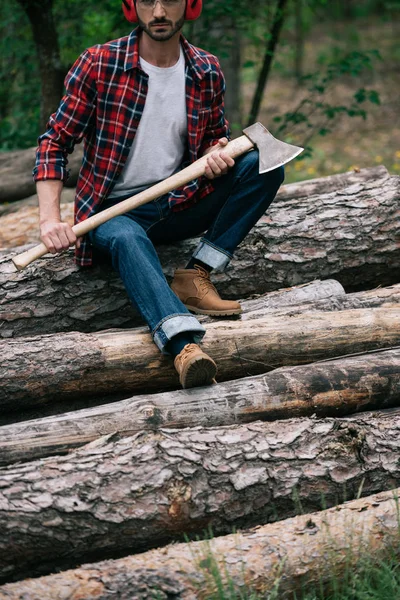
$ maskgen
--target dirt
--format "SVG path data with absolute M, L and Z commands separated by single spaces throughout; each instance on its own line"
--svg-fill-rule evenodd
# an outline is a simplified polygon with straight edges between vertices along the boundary
M 313 156 L 302 161 L 293 161 L 286 169 L 286 182 L 323 176 L 335 173 L 382 164 L 393 174 L 400 174 L 400 18 L 386 22 L 357 21 L 338 24 L 329 29 L 326 25 L 316 27 L 307 35 L 304 60 L 305 72 L 324 68 L 320 63 L 323 56 L 327 61 L 333 48 L 348 51 L 379 50 L 382 61 L 374 61 L 374 69 L 354 78 L 348 76 L 335 84 L 325 100 L 334 105 L 340 105 L 348 101 L 359 88 L 373 89 L 379 93 L 381 105 L 366 103 L 360 105 L 368 111 L 366 121 L 359 117 L 344 117 L 335 123 L 332 132 L 325 137 L 315 136 L 310 143 L 313 148 Z M 275 116 L 293 109 L 304 92 L 290 72 L 293 52 L 289 39 L 285 39 L 278 58 L 280 66 L 273 68 L 266 90 L 259 120 L 268 125 Z M 255 85 L 253 81 L 244 85 L 244 109 L 248 111 Z M 302 136 L 295 137 L 293 142 L 302 145 Z

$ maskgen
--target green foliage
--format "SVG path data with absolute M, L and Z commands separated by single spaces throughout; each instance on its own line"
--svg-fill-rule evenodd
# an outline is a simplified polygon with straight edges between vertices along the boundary
M 333 62 L 328 63 L 323 71 L 319 70 L 303 77 L 303 83 L 307 83 L 307 94 L 302 98 L 294 109 L 280 116 L 276 116 L 273 120 L 277 125 L 274 132 L 277 137 L 300 141 L 305 147 L 305 151 L 296 159 L 300 161 L 312 156 L 311 140 L 317 135 L 324 137 L 332 132 L 339 119 L 346 117 L 367 119 L 367 112 L 363 104 L 380 104 L 380 98 L 377 90 L 362 88 L 358 89 L 348 100 L 347 104 L 338 105 L 329 101 L 329 95 L 333 86 L 346 77 L 358 78 L 366 71 L 373 71 L 373 60 L 382 60 L 378 50 L 372 50 L 365 52 L 355 51 L 344 55 Z
M 16 0 L 3 0 L 0 4 L 0 151 L 34 145 L 39 132 L 40 83 L 36 51 L 28 19 Z M 328 135 L 337 119 L 345 117 L 366 117 L 367 105 L 380 103 L 378 93 L 363 85 L 346 106 L 337 106 L 327 100 L 327 90 L 330 84 L 344 77 L 359 77 L 379 59 L 377 51 L 368 53 L 352 50 L 344 56 L 341 49 L 328 47 L 318 59 L 325 77 L 310 76 L 304 81 L 308 85 L 309 99 L 303 105 L 282 116 L 277 129 L 292 137 L 298 135 L 301 127 L 307 132 L 303 141 L 307 145 L 311 134 L 324 136 Z M 265 52 L 266 43 L 269 39 L 276 2 L 237 0 L 206 0 L 202 20 L 185 25 L 185 31 L 193 42 L 223 57 L 228 55 L 232 46 L 229 27 L 233 23 L 240 32 L 243 44 L 252 50 L 243 67 L 245 73 L 244 82 L 255 79 L 260 59 Z M 120 0 L 58 0 L 54 0 L 53 10 L 58 33 L 62 67 L 65 74 L 77 57 L 86 47 L 128 34 L 132 26 L 123 18 Z M 345 14 L 344 3 L 330 3 L 325 0 L 302 0 L 303 34 L 308 35 L 318 20 L 342 19 Z M 294 53 L 293 34 L 295 23 L 293 0 L 285 22 L 285 34 L 274 60 L 274 70 L 284 77 L 293 78 L 293 73 L 287 58 Z M 355 8 L 354 19 L 360 14 L 385 16 L 398 14 L 400 0 L 360 0 Z

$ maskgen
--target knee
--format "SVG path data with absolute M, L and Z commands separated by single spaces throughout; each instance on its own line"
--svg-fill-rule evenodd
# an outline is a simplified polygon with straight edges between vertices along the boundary
M 277 189 L 281 186 L 285 178 L 285 170 L 283 166 L 279 166 L 279 167 L 265 174 L 269 177 L 268 178 L 269 182 L 273 183 L 276 185 Z
M 248 170 L 252 177 L 258 176 L 260 167 L 259 160 L 259 152 L 256 148 L 240 157 L 240 164 L 238 168 Z M 267 180 L 269 185 L 273 185 L 277 190 L 282 183 L 283 183 L 285 175 L 285 171 L 283 166 L 276 167 L 277 168 L 262 174 L 261 175 Z
M 141 238 L 147 236 L 142 227 L 135 222 L 125 217 L 116 217 L 98 227 L 93 236 L 94 244 L 107 248 L 113 254 L 124 253 L 135 248 L 140 241 Z

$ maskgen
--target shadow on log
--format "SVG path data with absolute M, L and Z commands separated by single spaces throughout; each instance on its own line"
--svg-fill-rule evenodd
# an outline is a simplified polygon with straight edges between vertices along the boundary
M 349 291 L 371 288 L 380 285 L 390 285 L 399 281 L 400 247 L 398 241 L 400 226 L 399 200 L 400 194 L 400 177 L 389 175 L 383 166 L 371 170 L 294 185 L 295 196 L 289 195 L 290 187 L 276 200 L 240 246 L 233 261 L 224 273 L 216 273 L 212 278 L 224 297 L 242 298 L 308 282 L 315 279 L 335 278 Z M 108 266 L 104 265 L 80 271 L 74 264 L 71 255 L 41 259 L 23 271 L 18 272 L 9 258 L 3 257 L 0 262 L 0 336 L 8 337 L 36 332 L 47 333 L 58 331 L 91 331 L 110 327 L 131 326 L 140 322 L 131 307 L 121 282 Z M 159 247 L 159 253 L 166 275 L 170 278 L 175 268 L 186 263 L 198 241 L 191 240 L 178 244 Z
M 2 582 L 74 566 L 82 562 L 142 551 L 190 535 L 201 533 L 210 526 L 217 535 L 231 533 L 232 528 L 252 526 L 293 516 L 300 510 L 310 512 L 335 505 L 343 501 L 400 486 L 400 411 L 394 409 L 379 413 L 364 413 L 343 419 L 305 418 L 237 426 L 144 432 L 119 440 L 109 435 L 65 457 L 47 458 L 1 469 L 0 514 L 0 577 Z
M 301 597 L 304 590 L 325 589 L 332 583 L 333 573 L 336 581 L 347 577 L 348 573 L 368 563 L 376 563 L 388 556 L 392 559 L 400 554 L 398 539 L 398 500 L 400 489 L 349 502 L 321 512 L 301 515 L 275 524 L 271 524 L 214 539 L 174 545 L 117 560 L 85 565 L 75 570 L 7 585 L 0 588 L 0 600 L 54 600 L 64 598 L 83 598 L 87 600 L 133 600 L 132 590 L 135 590 L 134 600 L 147 600 L 154 597 L 173 598 L 177 600 L 191 600 L 214 597 L 217 589 L 217 575 L 212 576 L 213 569 L 218 569 L 224 589 L 231 598 L 234 591 L 238 597 L 253 597 L 252 593 L 277 594 L 280 600 L 290 600 L 296 592 Z
M 197 389 L 140 396 L 92 408 L 70 412 L 55 417 L 33 420 L 0 428 L 0 465 L 31 460 L 57 454 L 63 454 L 105 435 L 116 433 L 122 437 L 132 435 L 139 431 L 200 426 L 221 426 L 265 420 L 284 419 L 303 416 L 343 416 L 359 411 L 400 406 L 400 349 L 390 350 L 296 367 L 277 369 L 267 374 Z

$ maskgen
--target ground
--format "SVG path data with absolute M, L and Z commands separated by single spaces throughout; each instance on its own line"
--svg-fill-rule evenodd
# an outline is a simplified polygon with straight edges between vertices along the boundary
M 400 101 L 399 97 L 400 83 L 400 19 L 388 21 L 359 20 L 338 24 L 330 28 L 325 25 L 317 26 L 307 34 L 304 63 L 306 72 L 323 68 L 323 62 L 329 61 L 331 52 L 358 50 L 362 51 L 378 49 L 383 61 L 375 61 L 373 71 L 367 71 L 359 78 L 347 77 L 333 87 L 328 99 L 331 104 L 341 105 L 361 87 L 375 90 L 380 94 L 381 105 L 364 103 L 368 114 L 367 119 L 345 117 L 335 124 L 334 131 L 325 137 L 317 136 L 310 142 L 314 149 L 312 158 L 293 162 L 287 167 L 286 182 L 318 177 L 359 168 L 371 167 L 383 163 L 392 174 L 400 174 Z M 266 89 L 259 120 L 268 126 L 273 117 L 293 109 L 304 92 L 290 72 L 293 52 L 289 43 L 284 41 Z M 248 109 L 255 86 L 253 73 L 245 73 L 243 89 L 245 114 Z

